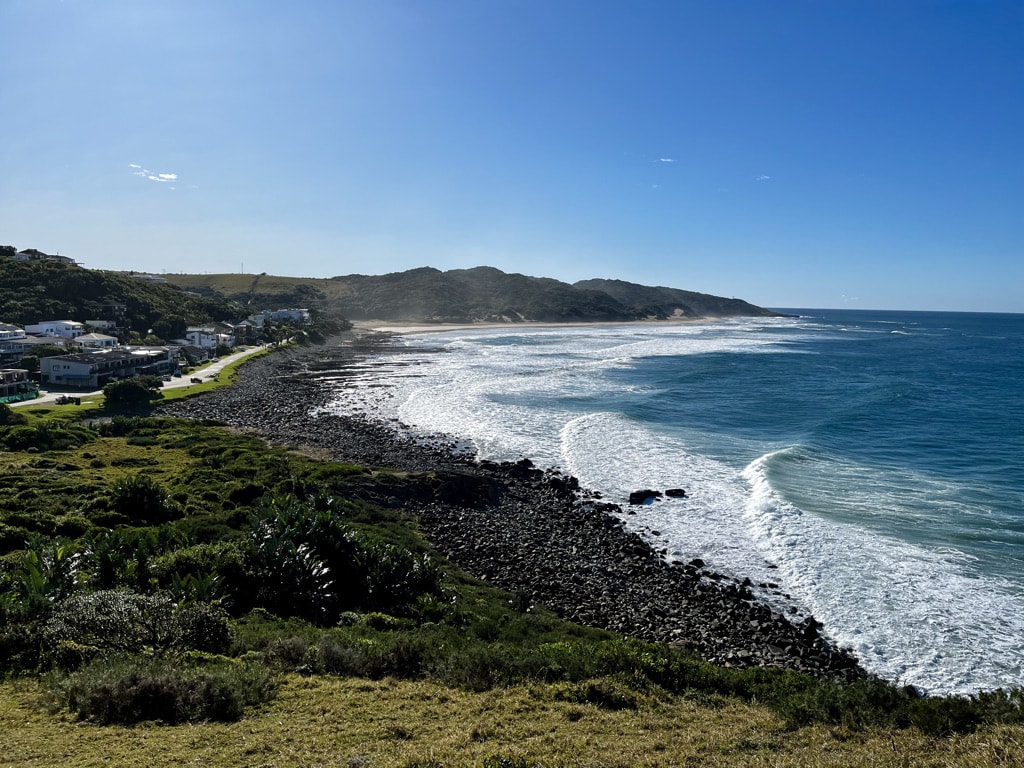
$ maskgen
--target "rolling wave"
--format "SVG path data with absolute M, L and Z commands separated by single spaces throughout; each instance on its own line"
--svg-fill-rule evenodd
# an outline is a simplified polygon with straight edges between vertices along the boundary
M 869 532 L 859 527 L 831 524 L 784 501 L 770 482 L 772 462 L 796 449 L 789 448 L 768 453 L 751 462 L 742 473 L 751 488 L 744 512 L 760 552 L 778 565 L 787 588 L 806 603 L 836 641 L 852 649 L 868 669 L 883 677 L 917 687 L 929 693 L 961 693 L 1018 685 L 1024 673 L 1024 651 L 1018 641 L 1024 634 L 1024 595 L 1006 581 L 965 573 L 965 557 L 952 548 L 925 548 Z

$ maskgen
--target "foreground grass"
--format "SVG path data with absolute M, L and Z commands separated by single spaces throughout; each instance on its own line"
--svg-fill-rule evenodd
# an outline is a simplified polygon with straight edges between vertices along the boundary
M 701 702 L 683 697 L 650 698 L 635 710 L 612 711 L 553 699 L 548 686 L 518 687 L 475 693 L 424 682 L 321 677 L 307 678 L 288 675 L 277 699 L 263 710 L 234 724 L 207 723 L 176 726 L 103 727 L 76 722 L 67 715 L 47 713 L 35 684 L 0 685 L 0 766 L 47 766 L 142 765 L 277 766 L 476 766 L 505 757 L 505 765 L 586 766 L 1005 766 L 1024 764 L 1024 729 L 1002 727 L 944 739 L 929 739 L 915 730 L 871 729 L 854 733 L 820 726 L 790 731 L 766 709 L 730 701 Z

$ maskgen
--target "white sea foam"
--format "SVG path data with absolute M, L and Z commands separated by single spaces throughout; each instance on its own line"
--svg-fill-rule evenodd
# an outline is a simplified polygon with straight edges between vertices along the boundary
M 1024 673 L 1024 653 L 1018 639 L 1024 635 L 1024 594 L 1005 581 L 967 574 L 962 554 L 951 548 L 926 549 L 850 526 L 830 524 L 781 500 L 769 482 L 767 468 L 774 454 L 767 454 L 753 461 L 742 473 L 751 487 L 744 512 L 760 552 L 778 564 L 786 587 L 805 602 L 835 640 L 852 648 L 870 670 L 888 679 L 914 685 L 930 693 L 960 693 L 1019 685 Z
M 601 491 L 609 500 L 625 505 L 631 491 L 643 488 L 663 489 L 681 487 L 688 493 L 684 499 L 667 498 L 633 509 L 638 514 L 624 518 L 628 526 L 647 535 L 672 556 L 685 561 L 700 557 L 713 570 L 750 578 L 756 582 L 776 582 L 777 577 L 747 532 L 743 513 L 746 490 L 738 472 L 723 463 L 687 450 L 679 440 L 656 435 L 636 424 L 615 414 L 597 413 L 573 419 L 560 430 L 562 465 L 585 486 Z

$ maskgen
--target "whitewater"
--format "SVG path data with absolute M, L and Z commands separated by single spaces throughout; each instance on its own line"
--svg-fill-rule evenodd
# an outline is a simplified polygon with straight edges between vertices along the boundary
M 506 326 L 442 331 L 398 337 L 399 354 L 372 359 L 362 378 L 347 376 L 333 408 L 396 420 L 425 434 L 448 434 L 481 459 L 514 460 L 524 457 L 575 475 L 584 486 L 623 506 L 636 488 L 686 488 L 686 498 L 655 500 L 622 519 L 671 560 L 701 559 L 715 571 L 775 587 L 762 590 L 765 601 L 813 615 L 837 644 L 851 649 L 868 671 L 928 693 L 969 693 L 1024 684 L 1024 315 L 786 310 L 796 317 L 735 319 L 695 324 L 666 323 L 540 327 Z

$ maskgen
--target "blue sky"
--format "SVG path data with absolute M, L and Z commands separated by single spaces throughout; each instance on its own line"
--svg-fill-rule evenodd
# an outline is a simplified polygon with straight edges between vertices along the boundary
M 93 268 L 172 272 L 253 272 L 316 277 L 393 272 L 426 265 L 447 269 L 482 265 L 569 281 L 601 276 L 737 297 L 768 306 L 1024 311 L 1024 2 L 1012 2 L 636 0 L 392 0 L 265 2 L 258 0 L 0 0 L 0 243 L 66 254 Z

